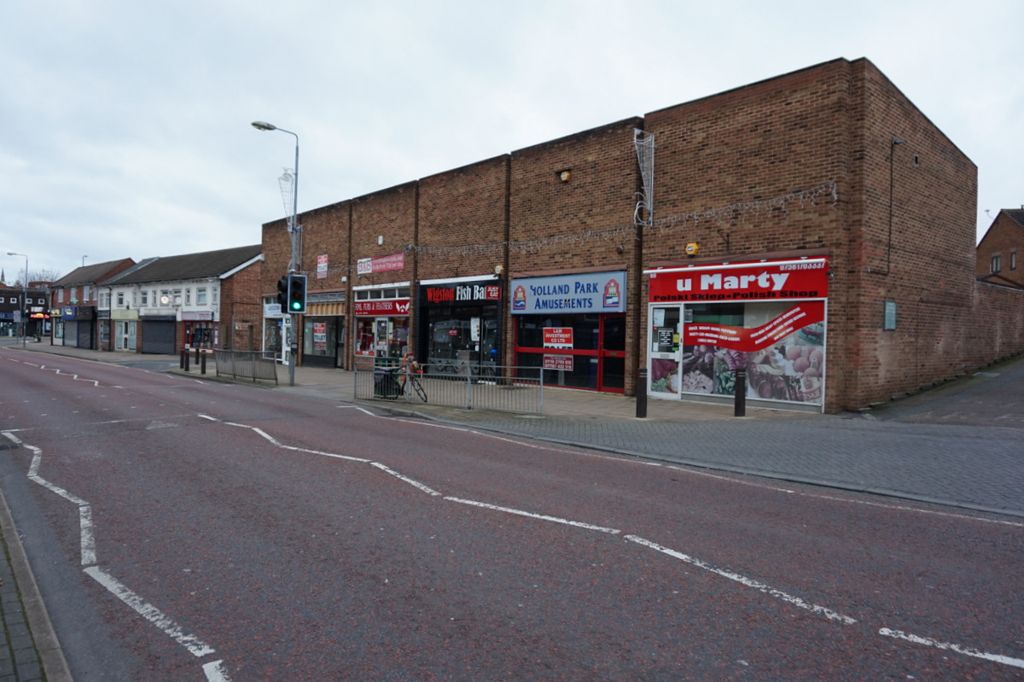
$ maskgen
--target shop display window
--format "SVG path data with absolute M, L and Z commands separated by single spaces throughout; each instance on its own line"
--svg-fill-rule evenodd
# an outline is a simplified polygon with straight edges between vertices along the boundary
M 326 318 L 308 317 L 304 319 L 303 352 L 304 356 L 333 357 L 335 354 L 337 326 L 333 318 Z

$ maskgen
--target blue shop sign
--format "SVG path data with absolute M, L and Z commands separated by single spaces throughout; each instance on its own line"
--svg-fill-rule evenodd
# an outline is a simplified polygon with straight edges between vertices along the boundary
M 541 277 L 520 278 L 511 280 L 512 300 L 511 311 L 512 315 L 560 313 L 564 314 L 587 313 L 620 313 L 625 311 L 626 291 L 626 271 L 614 271 Z

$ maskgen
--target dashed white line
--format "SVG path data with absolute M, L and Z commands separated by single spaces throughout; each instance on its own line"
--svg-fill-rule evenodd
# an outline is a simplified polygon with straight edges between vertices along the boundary
M 203 669 L 208 682 L 230 682 L 231 679 L 224 668 L 222 659 L 203 664 Z
M 734 572 L 716 567 L 702 560 L 668 548 L 646 539 L 635 535 L 625 535 L 625 539 L 649 548 L 715 574 L 774 597 L 782 601 L 838 622 L 848 625 L 858 622 L 853 618 L 839 613 L 826 607 L 811 603 L 760 582 Z
M 587 530 L 600 532 L 613 535 L 620 534 L 620 530 L 547 515 L 539 514 L 513 508 L 505 507 L 482 502 L 454 497 L 446 496 L 444 500 L 452 502 L 535 519 L 581 528 Z
M 177 623 L 167 616 L 156 607 L 146 602 L 136 593 L 97 566 L 91 566 L 83 571 L 141 616 L 180 644 L 196 657 L 201 657 L 214 653 L 214 649 L 194 635 L 186 633 Z
M 948 642 L 943 642 L 929 638 L 886 628 L 882 628 L 878 631 L 879 635 L 902 640 L 943 650 L 952 651 L 963 655 L 982 659 L 1018 668 L 1024 668 L 1024 660 L 1012 657 L 984 652 L 971 648 Z
M 440 496 L 440 493 L 430 488 L 424 484 L 408 477 L 379 462 L 368 462 L 373 466 L 406 483 L 432 496 Z

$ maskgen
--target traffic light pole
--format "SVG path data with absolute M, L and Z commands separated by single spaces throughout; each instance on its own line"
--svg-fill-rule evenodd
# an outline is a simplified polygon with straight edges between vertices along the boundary
M 299 173 L 299 139 L 296 133 L 278 127 L 277 130 L 293 135 L 295 139 L 295 153 L 293 185 L 292 189 L 293 197 L 293 209 L 289 227 L 291 246 L 291 255 L 288 274 L 298 272 L 298 260 L 299 256 L 298 249 L 300 241 L 300 227 L 297 220 L 297 196 Z M 290 330 L 288 336 L 289 352 L 289 386 L 295 386 L 295 365 L 298 352 L 297 343 L 297 325 L 299 321 L 299 315 L 289 311 L 290 323 Z

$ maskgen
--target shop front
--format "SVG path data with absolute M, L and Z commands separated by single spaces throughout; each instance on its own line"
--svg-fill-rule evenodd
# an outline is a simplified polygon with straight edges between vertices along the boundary
M 513 279 L 511 283 L 515 362 L 518 367 L 542 368 L 546 385 L 551 385 L 621 393 L 625 386 L 626 298 L 626 272 L 611 271 Z
M 138 310 L 132 309 L 113 308 L 110 312 L 113 328 L 113 347 L 115 351 L 126 352 L 136 352 L 137 346 Z
M 648 332 L 647 344 L 648 392 L 651 398 L 734 397 L 737 368 L 746 370 L 746 395 L 749 399 L 806 405 L 824 409 L 828 281 L 829 263 L 826 257 L 785 260 L 669 267 L 644 271 L 649 277 Z
M 64 313 L 69 309 L 65 307 L 51 309 L 51 317 L 53 322 L 51 339 L 52 345 L 60 346 L 64 345 L 65 326 Z
M 175 315 L 145 315 L 140 317 L 140 325 L 142 332 L 142 347 L 141 352 L 145 354 L 175 354 L 177 350 L 176 338 L 176 327 L 177 319 Z
M 369 357 L 379 361 L 385 359 L 397 361 L 410 352 L 409 336 L 411 300 L 409 282 L 381 285 L 368 285 L 354 288 L 355 299 L 353 306 L 355 321 L 355 342 L 354 353 L 356 357 Z
M 214 313 L 210 311 L 182 311 L 181 316 L 184 345 L 190 349 L 202 348 L 207 350 L 211 350 L 217 347 L 219 332 Z
M 94 349 L 96 314 L 96 308 L 92 306 L 69 306 L 63 308 L 62 314 L 63 326 L 63 345 L 88 349 Z
M 345 345 L 346 335 L 345 312 L 346 296 L 345 292 L 310 292 L 307 297 L 307 312 L 303 318 L 303 333 L 302 364 L 308 366 L 342 368 L 345 363 Z
M 417 358 L 428 365 L 431 371 L 447 374 L 470 371 L 493 374 L 500 363 L 501 285 L 497 277 L 470 277 L 421 281 L 419 288 L 419 328 L 426 331 L 418 335 Z

